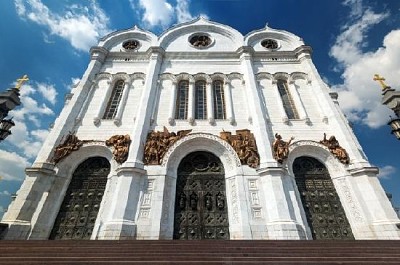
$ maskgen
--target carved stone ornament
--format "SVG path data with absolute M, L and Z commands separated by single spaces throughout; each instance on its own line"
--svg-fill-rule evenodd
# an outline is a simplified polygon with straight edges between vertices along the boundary
M 282 139 L 281 134 L 280 136 L 277 132 L 275 135 L 275 141 L 274 141 L 272 146 L 274 159 L 278 162 L 280 163 L 284 162 L 282 161 L 287 158 L 289 153 L 289 146 L 294 137 L 291 137 L 289 141 L 287 142 L 283 140 Z
M 145 146 L 144 155 L 144 163 L 147 165 L 161 165 L 162 160 L 168 149 L 177 141 L 190 133 L 193 130 L 183 130 L 176 132 L 178 133 L 173 132 L 169 132 L 165 126 L 163 131 L 152 131 L 148 134 Z
M 242 165 L 247 165 L 253 168 L 258 168 L 260 161 L 256 143 L 254 136 L 249 130 L 245 129 L 246 130 L 237 130 L 236 135 L 232 135 L 232 133 L 224 131 L 220 133 L 220 137 L 231 145 L 237 154 L 239 158 Z
M 334 156 L 342 163 L 347 165 L 350 161 L 347 151 L 342 147 L 339 144 L 339 143 L 335 137 L 336 136 L 331 136 L 328 140 L 326 137 L 326 133 L 324 133 L 324 139 L 319 142 L 324 145 L 325 145 Z
M 55 148 L 54 153 L 54 155 L 52 161 L 55 163 L 57 163 L 70 154 L 74 151 L 78 150 L 83 144 L 83 143 L 87 141 L 82 141 L 78 139 L 76 135 L 73 133 L 69 132 L 69 133 L 65 138 L 63 137 L 60 142 L 62 143 Z
M 105 141 L 106 146 L 113 146 L 114 148 L 113 155 L 115 160 L 120 164 L 124 163 L 127 159 L 128 158 L 129 148 L 131 141 L 130 136 L 128 135 L 114 135 L 109 139 Z

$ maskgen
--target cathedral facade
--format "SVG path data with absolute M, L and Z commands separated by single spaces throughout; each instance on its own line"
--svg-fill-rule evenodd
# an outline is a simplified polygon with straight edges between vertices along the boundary
M 32 166 L 26 169 L 26 178 L 1 222 L 9 225 L 6 239 L 305 239 L 400 239 L 400 223 L 377 177 L 378 170 L 369 163 L 349 124 L 338 105 L 337 96 L 322 80 L 311 59 L 311 49 L 297 35 L 267 27 L 244 35 L 228 26 L 199 18 L 192 21 L 174 26 L 158 36 L 136 27 L 111 33 L 90 50 L 91 58 L 87 69 L 80 81 L 66 98 L 64 107 Z

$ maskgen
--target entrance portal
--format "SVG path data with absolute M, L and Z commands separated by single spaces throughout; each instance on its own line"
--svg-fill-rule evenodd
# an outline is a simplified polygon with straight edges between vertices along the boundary
M 225 180 L 224 169 L 222 164 L 218 157 L 208 152 L 194 152 L 185 157 L 181 162 L 178 168 L 178 172 L 176 188 L 175 213 L 174 222 L 174 232 L 173 239 L 179 239 L 189 240 L 198 239 L 229 239 L 229 227 L 225 188 Z
M 293 170 L 308 223 L 312 233 L 313 239 L 329 239 L 333 240 L 338 239 L 354 239 L 349 223 L 328 171 L 324 165 L 314 158 L 308 157 L 300 157 L 295 159 L 293 166 Z
M 57 217 L 49 239 L 71 239 L 75 240 L 84 239 L 90 239 L 95 223 L 106 185 L 108 175 L 110 171 L 110 164 L 108 160 L 102 157 L 94 157 L 86 160 L 78 166 L 73 175 Z

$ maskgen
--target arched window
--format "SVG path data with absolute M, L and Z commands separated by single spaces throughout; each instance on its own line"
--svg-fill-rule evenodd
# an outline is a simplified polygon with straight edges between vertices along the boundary
M 222 81 L 214 81 L 213 84 L 214 105 L 214 118 L 217 119 L 225 119 L 226 115 L 225 106 L 224 94 L 223 85 Z
M 178 92 L 176 102 L 176 113 L 175 118 L 178 119 L 187 119 L 188 111 L 188 98 L 189 82 L 185 80 L 186 81 L 180 81 L 178 85 Z
M 197 81 L 195 84 L 195 119 L 207 119 L 207 107 L 206 88 L 206 82 L 204 81 Z
M 125 84 L 126 83 L 122 80 L 118 80 L 120 81 L 117 81 L 113 89 L 112 94 L 108 103 L 104 114 L 103 119 L 114 119 L 116 115 L 120 101 L 121 101 L 123 91 Z
M 287 115 L 288 119 L 299 119 L 299 116 L 295 107 L 293 100 L 289 91 L 288 88 L 287 82 L 283 80 L 277 80 L 277 85 L 280 96 L 282 100 L 283 106 Z

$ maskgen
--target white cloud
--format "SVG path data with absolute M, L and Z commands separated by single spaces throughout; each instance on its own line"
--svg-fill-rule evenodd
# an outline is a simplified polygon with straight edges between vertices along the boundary
M 189 10 L 189 6 L 190 0 L 177 0 L 176 12 L 177 16 L 177 22 L 180 23 L 192 20 L 194 18 L 191 14 Z
M 42 122 L 46 116 L 53 116 L 54 112 L 44 103 L 40 104 L 37 98 L 42 98 L 42 95 L 50 95 L 48 100 L 52 100 L 52 96 L 56 97 L 56 92 L 52 90 L 52 86 L 47 84 L 31 82 L 33 83 L 23 85 L 20 91 L 21 106 L 10 112 L 9 116 L 14 118 L 15 126 L 11 128 L 12 133 L 5 141 L 16 147 L 20 155 L 25 157 L 28 159 L 33 159 L 37 154 L 41 147 L 43 142 L 48 134 L 48 130 L 41 128 Z M 37 130 L 33 128 L 37 126 Z
M 164 29 L 170 26 L 174 23 L 180 23 L 188 21 L 194 19 L 195 17 L 190 11 L 190 0 L 178 0 L 172 5 L 173 1 L 163 0 L 129 0 L 132 10 L 139 16 L 140 16 L 143 22 L 141 26 L 152 29 L 159 27 Z M 207 14 L 201 14 L 202 17 L 208 18 Z
M 11 194 L 9 191 L 5 190 L 4 191 L 0 191 L 0 196 L 10 196 Z
M 352 7 L 350 14 L 360 14 L 359 17 L 343 27 L 343 31 L 337 38 L 335 43 L 331 48 L 330 54 L 338 63 L 338 68 L 342 73 L 343 83 L 332 86 L 339 92 L 339 101 L 342 108 L 351 121 L 367 125 L 372 128 L 376 128 L 386 124 L 392 114 L 391 110 L 381 104 L 381 95 L 380 86 L 373 81 L 374 74 L 378 73 L 384 75 L 389 84 L 394 85 L 399 82 L 398 77 L 400 74 L 400 61 L 392 58 L 399 58 L 400 54 L 400 30 L 393 30 L 385 36 L 382 46 L 375 50 L 366 52 L 362 50 L 366 48 L 369 29 L 373 26 L 379 23 L 389 16 L 388 12 L 379 14 L 375 13 L 368 8 L 363 8 L 361 0 L 347 0 L 344 3 Z
M 112 30 L 108 29 L 109 19 L 104 12 L 95 1 L 90 1 L 89 6 L 71 5 L 65 13 L 61 15 L 53 12 L 39 0 L 14 0 L 15 6 L 18 14 L 21 18 L 29 20 L 45 27 L 49 30 L 50 34 L 58 36 L 65 39 L 70 42 L 73 47 L 78 50 L 86 51 L 97 42 L 98 38 L 103 36 Z M 44 41 L 49 42 L 47 36 Z
M 0 176 L 4 179 L 2 180 L 15 181 L 22 181 L 25 177 L 25 171 L 24 173 L 25 167 L 26 167 L 30 165 L 26 158 L 23 157 L 14 152 L 9 152 L 1 150 L 0 151 Z
M 378 177 L 381 179 L 390 179 L 391 175 L 393 174 L 397 171 L 395 167 L 388 165 L 387 166 L 381 167 L 379 168 L 379 172 Z
M 56 103 L 56 99 L 58 94 L 56 90 L 53 85 L 43 84 L 44 83 L 39 83 L 38 85 L 37 83 L 37 88 L 41 95 L 43 95 L 43 97 L 53 105 Z
M 170 25 L 172 21 L 174 13 L 174 9 L 173 9 L 172 5 L 165 0 L 139 0 L 139 5 L 144 9 L 143 18 L 144 22 L 152 28 L 153 27 L 160 26 L 164 28 Z

